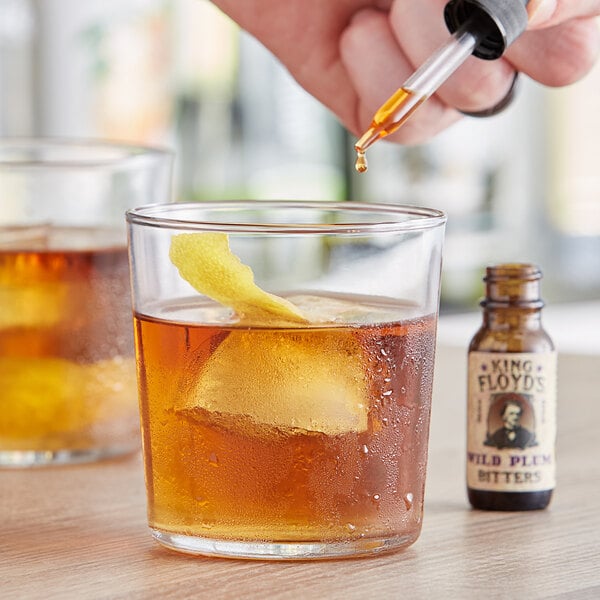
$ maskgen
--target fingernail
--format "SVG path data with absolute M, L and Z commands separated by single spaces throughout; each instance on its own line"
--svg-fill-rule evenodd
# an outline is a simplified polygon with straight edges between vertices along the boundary
M 555 12 L 557 7 L 557 0 L 532 0 L 529 4 L 527 9 L 528 11 L 528 27 L 531 28 L 539 27 L 549 20 Z

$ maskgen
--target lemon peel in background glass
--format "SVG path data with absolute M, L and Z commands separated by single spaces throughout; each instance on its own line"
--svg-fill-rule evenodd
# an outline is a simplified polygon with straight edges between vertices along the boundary
M 5 448 L 13 440 L 40 440 L 42 444 L 47 444 L 52 436 L 64 436 L 101 426 L 105 423 L 116 423 L 126 415 L 135 415 L 137 409 L 136 394 L 135 361 L 132 357 L 116 357 L 88 364 L 79 364 L 62 358 L 0 357 L 0 379 L 5 383 L 2 392 L 2 405 L 3 417 L 0 421 L 0 437 Z
M 69 294 L 74 286 L 63 282 L 36 282 L 24 281 L 17 284 L 0 280 L 0 330 L 9 328 L 48 327 L 57 326 L 64 318 L 65 311 L 69 304 Z
M 171 261 L 177 268 L 182 278 L 192 285 L 197 291 L 234 310 L 241 320 L 266 324 L 307 324 L 308 320 L 297 307 L 287 300 L 262 290 L 254 281 L 254 275 L 250 267 L 246 265 L 231 251 L 227 234 L 221 233 L 185 233 L 172 236 L 169 256 Z

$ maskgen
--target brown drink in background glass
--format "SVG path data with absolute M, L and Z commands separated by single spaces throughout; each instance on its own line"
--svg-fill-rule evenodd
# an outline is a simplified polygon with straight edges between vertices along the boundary
M 136 390 L 128 264 L 124 213 L 131 201 L 145 202 L 148 198 L 168 199 L 169 156 L 158 151 L 115 145 L 27 139 L 0 142 L 0 383 L 2 387 L 2 414 L 0 418 L 0 466 L 17 467 L 88 461 L 129 452 L 138 449 Z

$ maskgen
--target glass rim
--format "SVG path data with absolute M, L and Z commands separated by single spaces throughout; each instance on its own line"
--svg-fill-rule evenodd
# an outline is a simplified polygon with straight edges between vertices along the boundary
M 79 170 L 105 168 L 115 168 L 124 169 L 136 167 L 143 161 L 156 161 L 173 158 L 174 152 L 168 148 L 106 139 L 33 136 L 0 137 L 0 171 L 37 168 L 50 169 L 68 169 Z M 98 157 L 78 156 L 74 155 L 70 158 L 61 158 L 9 159 L 4 155 L 11 150 L 17 151 L 54 150 L 67 150 L 73 152 L 78 149 L 88 151 L 98 151 Z M 106 152 L 112 150 L 119 154 L 107 157 Z M 104 156 L 99 155 L 104 152 Z
M 193 202 L 177 202 L 145 205 L 125 211 L 127 223 L 165 229 L 235 233 L 271 233 L 294 234 L 317 233 L 356 234 L 367 233 L 417 231 L 439 227 L 446 223 L 447 217 L 444 211 L 421 206 L 358 202 L 353 201 L 339 202 L 312 200 L 231 200 L 227 201 Z M 358 219 L 354 221 L 325 223 L 246 222 L 222 221 L 211 219 L 187 219 L 170 216 L 190 209 L 214 211 L 225 211 L 291 209 L 317 210 L 322 212 L 353 213 L 359 216 L 363 214 L 381 214 L 382 220 L 375 222 Z M 411 217 L 407 220 L 393 220 L 393 215 Z M 389 220 L 384 220 L 385 215 L 389 215 Z

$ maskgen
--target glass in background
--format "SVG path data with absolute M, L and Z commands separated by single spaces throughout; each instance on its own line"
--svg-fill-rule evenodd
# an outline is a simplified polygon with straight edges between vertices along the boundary
M 0 466 L 19 467 L 92 461 L 138 450 L 139 437 L 129 275 L 124 214 L 127 208 L 145 203 L 169 201 L 171 156 L 163 151 L 120 145 L 38 139 L 0 139 L 0 376 L 1 402 L 0 425 Z

